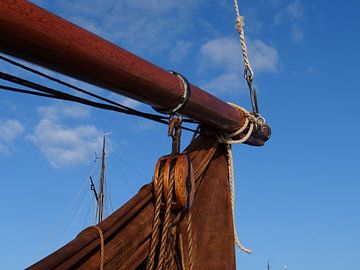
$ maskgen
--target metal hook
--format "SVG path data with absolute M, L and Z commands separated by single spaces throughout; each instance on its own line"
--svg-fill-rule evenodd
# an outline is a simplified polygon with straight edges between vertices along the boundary
M 181 132 L 182 116 L 177 114 L 177 115 L 172 114 L 169 118 L 168 137 L 169 135 L 172 139 L 172 150 L 171 155 L 175 155 L 179 153 L 180 152 Z
M 258 103 L 257 98 L 256 89 L 252 87 L 252 78 L 250 77 L 248 77 L 246 78 L 248 86 L 250 93 L 251 102 L 252 106 L 252 110 L 253 114 L 257 117 L 260 115 L 259 112 Z

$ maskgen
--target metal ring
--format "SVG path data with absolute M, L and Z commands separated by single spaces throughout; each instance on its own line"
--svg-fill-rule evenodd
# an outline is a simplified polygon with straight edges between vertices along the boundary
M 254 77 L 254 73 L 250 66 L 246 66 L 244 70 L 244 76 L 246 80 L 252 81 Z
M 184 76 L 179 73 L 175 71 L 169 70 L 169 73 L 173 74 L 178 77 L 181 81 L 183 85 L 184 90 L 183 94 L 180 99 L 178 104 L 173 108 L 168 110 L 164 110 L 153 106 L 151 107 L 156 111 L 165 114 L 174 114 L 178 113 L 181 109 L 184 109 L 188 102 L 189 102 L 191 94 L 191 89 L 190 85 L 188 81 Z

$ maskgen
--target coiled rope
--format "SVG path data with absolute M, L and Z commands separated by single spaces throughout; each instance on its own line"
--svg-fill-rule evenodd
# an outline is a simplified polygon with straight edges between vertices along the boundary
M 171 226 L 175 225 L 179 223 L 179 219 L 183 216 L 180 212 L 174 219 L 171 214 L 172 199 L 175 183 L 175 174 L 166 170 L 164 166 L 160 166 L 158 175 L 156 180 L 155 204 L 154 215 L 151 239 L 149 256 L 146 269 L 149 270 L 157 269 L 158 270 L 173 269 L 175 261 L 175 255 L 174 251 L 177 237 L 178 229 Z M 186 229 L 187 235 L 188 252 L 189 262 L 189 270 L 192 270 L 193 266 L 193 246 L 192 223 L 191 211 L 187 211 L 187 225 Z M 169 190 L 165 199 L 165 210 L 164 219 L 162 224 L 160 215 L 163 202 L 164 182 L 164 174 L 170 174 L 169 185 Z M 183 253 L 182 244 L 182 238 L 180 235 L 179 239 L 180 243 L 181 263 L 184 269 Z M 156 255 L 160 241 L 160 246 L 158 258 L 156 261 Z M 160 230 L 161 232 L 161 240 L 160 237 Z

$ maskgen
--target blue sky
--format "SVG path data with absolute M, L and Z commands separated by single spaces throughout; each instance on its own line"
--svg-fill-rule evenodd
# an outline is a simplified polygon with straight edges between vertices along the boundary
M 358 13 L 360 5 L 357 1 L 325 1 L 245 0 L 239 2 L 241 12 L 246 18 L 246 34 L 258 92 L 261 112 L 273 129 L 272 139 L 263 148 L 257 148 L 241 145 L 234 147 L 236 186 L 236 225 L 243 244 L 255 252 L 250 256 L 237 251 L 237 269 L 266 269 L 266 260 L 271 259 L 273 269 L 282 269 L 285 262 L 290 270 L 341 269 L 359 269 L 360 187 L 358 172 L 360 144 L 357 140 L 359 108 L 358 65 L 360 58 L 358 28 L 360 24 Z M 110 132 L 107 177 L 113 208 L 117 208 L 125 202 L 144 184 L 150 180 L 157 158 L 170 151 L 170 141 L 166 135 L 166 127 L 140 119 L 72 104 L 10 93 L 0 92 L 0 154 L 2 195 L 0 201 L 2 216 L 1 229 L 0 269 L 21 269 L 40 259 L 75 237 L 79 231 L 93 222 L 92 214 L 94 203 L 87 179 L 91 171 L 96 176 L 94 152 L 99 152 L 101 137 L 104 132 Z M 164 68 L 179 71 L 191 81 L 226 101 L 231 101 L 250 108 L 248 93 L 242 78 L 242 61 L 238 38 L 234 28 L 234 13 L 232 1 L 176 0 L 121 1 L 109 0 L 39 0 L 33 2 L 71 21 Z M 142 110 L 149 110 L 148 106 L 60 75 L 62 79 Z M 45 82 L 1 62 L 0 70 L 41 82 Z M 189 139 L 190 134 L 185 134 L 184 146 Z

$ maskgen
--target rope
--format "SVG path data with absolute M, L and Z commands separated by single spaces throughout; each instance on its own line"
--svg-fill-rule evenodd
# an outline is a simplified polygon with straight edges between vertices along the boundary
M 226 145 L 228 161 L 229 180 L 230 186 L 230 194 L 232 209 L 233 220 L 234 234 L 234 240 L 237 247 L 241 250 L 249 254 L 252 254 L 252 251 L 244 247 L 241 243 L 238 237 L 238 235 L 235 223 L 235 215 L 234 211 L 235 197 L 235 188 L 234 173 L 233 158 L 232 151 L 232 147 L 230 144 Z
M 166 254 L 167 260 L 165 269 L 174 269 L 175 259 L 175 247 L 176 243 L 177 229 L 176 227 L 172 227 L 171 229 L 169 243 L 167 250 L 167 256 Z
M 157 270 L 161 270 L 163 269 L 166 256 L 166 249 L 168 246 L 169 234 L 169 230 L 171 226 L 172 222 L 171 221 L 171 210 L 173 193 L 175 178 L 174 174 L 172 174 L 169 181 L 169 190 L 166 199 L 166 206 L 165 215 L 162 234 L 160 250 L 158 266 Z
M 245 20 L 244 16 L 241 16 L 240 13 L 237 0 L 234 0 L 235 11 L 236 15 L 236 19 L 235 28 L 239 34 L 241 46 L 242 48 L 242 53 L 244 61 L 245 68 L 244 71 L 245 78 L 253 79 L 254 74 L 250 64 L 246 43 L 244 30 Z
M 163 185 L 163 169 L 157 179 L 156 195 L 155 193 L 156 200 L 154 214 L 153 229 L 152 227 L 151 243 L 149 256 L 146 270 L 151 270 L 153 269 L 155 264 L 155 260 L 156 248 L 158 243 L 159 237 L 159 230 L 161 221 L 160 219 L 161 205 L 162 201 Z
M 184 259 L 183 244 L 182 237 L 180 234 L 179 241 L 179 248 L 181 256 L 181 265 L 183 270 L 187 269 L 186 268 Z
M 130 115 L 138 116 L 147 119 L 164 124 L 168 125 L 168 121 L 166 120 L 164 116 L 156 115 L 139 111 L 123 106 L 120 104 L 116 106 L 109 104 L 98 102 L 70 94 L 60 91 L 26 80 L 19 77 L 4 73 L 0 71 L 0 79 L 5 80 L 12 83 L 31 88 L 37 91 L 32 91 L 25 89 L 10 87 L 4 85 L 0 85 L 0 89 L 27 94 L 45 97 L 50 98 L 70 101 L 106 110 L 109 110 Z M 192 119 L 183 119 L 184 122 L 195 123 Z M 183 127 L 183 129 L 188 131 L 197 132 L 191 128 Z
M 103 233 L 100 227 L 96 225 L 92 226 L 87 228 L 90 229 L 94 229 L 99 233 L 100 239 L 100 270 L 103 270 L 104 268 L 104 248 L 105 250 L 104 244 L 104 240 Z
M 253 114 L 250 113 L 245 109 L 237 105 L 232 103 L 228 103 L 237 109 L 243 112 L 244 116 L 246 117 L 244 125 L 234 132 L 230 134 L 217 134 L 218 140 L 222 143 L 226 145 L 228 164 L 229 183 L 230 189 L 230 196 L 232 208 L 233 221 L 234 233 L 234 241 L 236 246 L 241 250 L 251 255 L 252 251 L 244 247 L 240 242 L 237 231 L 235 223 L 235 210 L 234 212 L 235 204 L 235 191 L 234 170 L 232 150 L 232 144 L 240 144 L 246 141 L 250 136 L 254 128 L 258 124 L 262 124 L 258 121 L 262 121 L 256 118 Z M 248 130 L 246 134 L 243 138 L 236 140 L 232 138 L 244 132 L 248 127 Z
M 193 242 L 192 223 L 192 215 L 190 211 L 188 212 L 187 221 L 187 238 L 188 250 L 189 270 L 192 270 L 193 268 Z M 185 260 L 184 259 L 183 242 L 183 238 L 180 234 L 179 239 L 179 248 L 181 256 L 181 265 L 183 270 L 187 269 L 186 268 Z
M 243 112 L 243 113 L 245 117 L 245 122 L 243 126 L 241 127 L 236 131 L 232 133 L 219 133 L 218 132 L 217 137 L 220 143 L 229 144 L 239 144 L 243 143 L 248 140 L 249 136 L 250 137 L 255 126 L 259 121 L 256 117 L 245 109 L 233 103 L 228 102 L 228 104 Z M 239 135 L 244 132 L 248 127 L 248 130 L 244 137 L 235 141 L 233 138 Z
M 193 242 L 192 225 L 192 216 L 191 211 L 189 211 L 187 219 L 187 227 L 188 241 L 188 245 L 189 263 L 189 270 L 192 270 L 193 266 Z
M 235 11 L 236 15 L 236 19 L 235 28 L 239 34 L 240 41 L 242 52 L 244 63 L 244 76 L 247 82 L 247 84 L 249 89 L 252 107 L 253 114 L 257 116 L 258 117 L 262 118 L 259 113 L 256 90 L 252 85 L 253 80 L 254 76 L 254 73 L 251 67 L 245 38 L 244 25 L 245 27 L 245 20 L 244 16 L 241 16 L 239 11 L 238 2 L 237 0 L 234 0 Z

